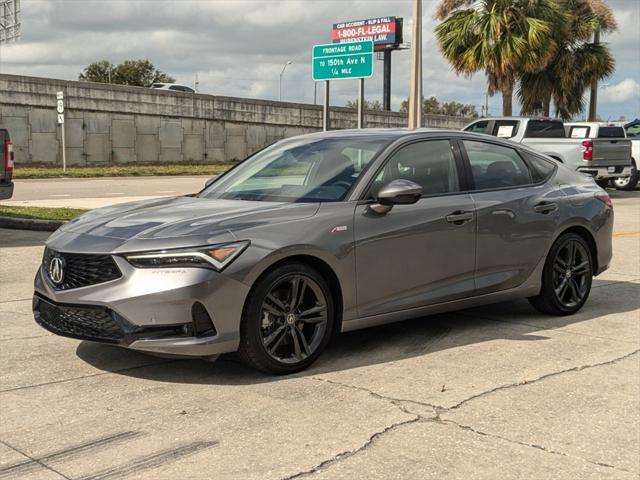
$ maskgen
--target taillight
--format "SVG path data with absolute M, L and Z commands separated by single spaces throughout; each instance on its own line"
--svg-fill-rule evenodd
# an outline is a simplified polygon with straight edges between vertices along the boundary
M 7 139 L 5 142 L 5 163 L 4 167 L 5 171 L 12 171 L 14 168 L 14 160 L 13 143 Z
M 593 159 L 593 145 L 592 141 L 588 140 L 586 140 L 582 142 L 582 146 L 584 147 L 583 158 L 586 161 L 592 161 Z
M 604 191 L 598 193 L 597 194 L 596 192 L 595 197 L 606 205 L 611 208 L 613 208 L 613 204 L 611 199 L 609 195 Z

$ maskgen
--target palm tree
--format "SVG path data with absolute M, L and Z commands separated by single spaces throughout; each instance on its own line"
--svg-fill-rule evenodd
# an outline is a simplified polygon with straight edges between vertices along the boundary
M 617 27 L 615 19 L 609 7 L 601 0 L 556 0 L 562 13 L 552 25 L 552 35 L 555 45 L 555 52 L 547 66 L 537 72 L 522 72 L 519 77 L 520 83 L 517 94 L 522 105 L 522 114 L 542 114 L 549 117 L 551 99 L 555 105 L 556 115 L 566 120 L 585 110 L 584 95 L 593 80 L 602 80 L 613 73 L 615 64 L 613 57 L 606 45 L 590 43 L 596 31 L 608 32 L 615 31 Z
M 550 36 L 553 19 L 558 15 L 556 0 L 441 0 L 435 17 L 443 22 L 434 29 L 440 49 L 457 74 L 469 76 L 480 70 L 485 70 L 487 77 L 489 94 L 494 95 L 498 90 L 503 94 L 503 115 L 511 115 L 513 90 L 518 72 L 534 72 L 544 67 L 555 53 L 555 46 Z

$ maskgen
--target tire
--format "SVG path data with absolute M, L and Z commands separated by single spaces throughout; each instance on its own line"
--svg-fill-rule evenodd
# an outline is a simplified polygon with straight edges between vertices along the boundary
M 298 372 L 310 366 L 321 354 L 331 337 L 335 319 L 333 299 L 327 282 L 317 270 L 303 263 L 293 262 L 280 265 L 258 279 L 251 291 L 244 309 L 240 327 L 240 341 L 238 355 L 245 364 L 267 373 L 280 375 Z
M 552 246 L 546 260 L 542 276 L 542 286 L 539 296 L 529 298 L 530 303 L 539 311 L 546 314 L 559 316 L 570 315 L 580 310 L 588 298 L 592 284 L 593 270 L 593 258 L 588 244 L 581 236 L 573 233 L 569 233 L 561 236 Z
M 640 178 L 640 173 L 639 173 L 634 159 L 632 161 L 631 176 L 624 178 L 618 178 L 613 181 L 613 184 L 616 189 L 621 190 L 629 191 L 635 189 L 637 185 Z
M 606 190 L 606 189 L 609 185 L 610 181 L 609 179 L 600 179 L 602 180 L 597 180 L 595 181 L 597 185 Z

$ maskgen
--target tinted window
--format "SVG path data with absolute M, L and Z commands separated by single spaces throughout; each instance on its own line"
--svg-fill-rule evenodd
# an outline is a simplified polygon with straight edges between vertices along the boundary
M 394 154 L 377 177 L 372 190 L 374 194 L 382 186 L 395 179 L 404 179 L 412 181 L 420 185 L 423 190 L 423 195 L 429 195 L 453 192 L 459 191 L 459 183 L 455 159 L 450 144 L 448 140 L 435 140 L 414 143 L 406 146 Z
M 553 161 L 544 159 L 540 157 L 527 152 L 523 152 L 524 155 L 528 162 L 531 167 L 531 174 L 533 183 L 538 183 L 547 180 L 555 170 L 556 166 Z
M 530 120 L 528 121 L 525 133 L 525 137 L 530 138 L 565 138 L 565 132 L 563 123 L 561 121 L 545 120 Z
M 499 120 L 495 122 L 492 135 L 503 138 L 511 138 L 515 136 L 518 129 L 519 121 L 513 120 Z
M 485 133 L 489 123 L 488 121 L 480 121 L 472 124 L 468 126 L 465 130 L 466 131 L 477 133 Z
M 610 126 L 604 127 L 601 126 L 598 131 L 598 138 L 625 138 L 625 133 L 623 127 Z
M 631 138 L 632 137 L 640 137 L 640 122 L 636 123 L 634 123 L 628 124 L 625 128 L 627 137 Z
M 509 187 L 530 184 L 532 179 L 525 163 L 515 150 L 510 148 L 482 142 L 465 140 L 463 143 L 469 160 L 476 189 L 480 190 Z

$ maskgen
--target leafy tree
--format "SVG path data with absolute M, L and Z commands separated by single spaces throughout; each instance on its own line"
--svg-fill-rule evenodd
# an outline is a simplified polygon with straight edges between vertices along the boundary
M 141 60 L 127 60 L 116 66 L 105 60 L 90 64 L 79 76 L 80 80 L 95 82 L 148 87 L 157 82 L 170 83 L 176 82 L 174 78 L 159 70 L 148 60 L 139 59 Z
M 378 100 L 372 101 L 364 100 L 364 110 L 382 111 L 383 110 L 381 102 Z M 350 100 L 346 102 L 345 107 L 352 109 L 358 109 L 358 99 L 352 101 Z
M 79 80 L 100 83 L 109 83 L 116 67 L 110 62 L 106 60 L 100 60 L 102 61 L 95 62 L 86 67 L 83 72 L 79 76 Z
M 503 115 L 511 115 L 513 90 L 518 72 L 534 72 L 546 66 L 554 51 L 553 40 L 550 36 L 552 20 L 558 15 L 556 0 L 441 0 L 435 17 L 442 22 L 435 29 L 437 42 L 444 56 L 449 62 L 457 74 L 468 76 L 483 69 L 487 75 L 489 93 L 492 95 L 499 91 L 503 94 Z
M 553 100 L 557 116 L 567 120 L 582 112 L 585 108 L 584 95 L 593 80 L 602 80 L 613 73 L 615 62 L 607 45 L 591 43 L 595 31 L 610 32 L 616 30 L 617 26 L 611 9 L 601 0 L 556 0 L 562 12 L 552 24 L 552 34 L 554 47 L 552 58 L 544 68 L 536 72 L 522 72 L 519 79 L 520 83 L 517 93 L 522 106 L 522 114 L 542 114 L 549 117 L 551 100 Z
M 441 103 L 436 97 L 432 96 L 423 100 L 423 113 L 428 114 L 436 114 L 454 116 L 460 116 L 470 118 L 476 118 L 478 115 L 475 105 L 471 104 L 464 104 L 454 101 Z M 400 110 L 402 112 L 408 112 L 408 100 L 404 100 L 401 105 Z

